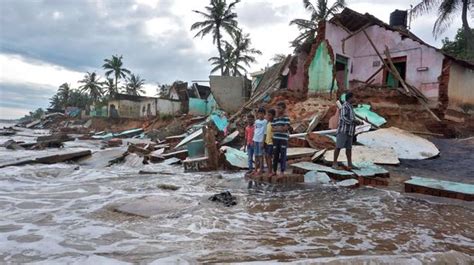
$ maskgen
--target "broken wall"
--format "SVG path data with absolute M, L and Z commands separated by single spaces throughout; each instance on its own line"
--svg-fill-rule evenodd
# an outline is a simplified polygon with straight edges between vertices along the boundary
M 215 99 L 218 105 L 225 111 L 229 113 L 233 113 L 237 111 L 241 108 L 248 98 L 250 85 L 245 77 L 223 76 L 210 76 L 210 88 Z
M 322 41 L 317 48 L 314 56 L 308 68 L 308 94 L 314 94 L 327 93 L 337 90 L 337 83 L 333 80 L 334 74 L 334 64 L 330 50 L 327 41 Z
M 308 55 L 304 52 L 300 52 L 293 60 L 291 64 L 290 65 L 290 69 L 288 77 L 288 82 L 287 86 L 288 90 L 291 90 L 297 92 L 305 92 L 304 83 L 305 74 L 304 71 L 304 66 Z
M 201 115 L 203 116 L 211 114 L 217 107 L 217 103 L 215 99 L 214 98 L 213 94 L 210 94 L 208 98 L 209 99 L 189 98 L 189 114 L 194 115 Z
M 162 114 L 171 115 L 175 115 L 180 112 L 181 108 L 181 101 L 177 100 L 171 100 L 158 98 L 157 100 L 156 98 L 156 115 L 164 115 Z
M 392 58 L 401 57 L 406 56 L 406 76 L 405 80 L 410 84 L 416 87 L 428 98 L 435 101 L 438 101 L 438 95 L 439 83 L 438 78 L 441 73 L 444 55 L 433 48 L 422 44 L 409 38 L 403 37 L 400 33 L 386 29 L 377 25 L 373 25 L 365 29 L 365 30 L 374 43 L 376 47 L 385 59 L 383 53 L 387 45 Z M 365 81 L 383 65 L 373 48 L 368 41 L 363 32 L 359 32 L 345 41 L 343 45 L 343 39 L 348 37 L 351 33 L 347 32 L 340 27 L 330 22 L 326 22 L 326 38 L 333 49 L 334 57 L 338 54 L 348 58 L 349 64 L 348 80 L 356 80 Z M 384 84 L 384 71 L 380 71 L 374 78 L 373 84 Z
M 462 106 L 467 107 L 470 103 L 470 111 L 474 113 L 474 70 L 464 67 L 454 62 L 453 62 L 450 67 L 448 88 L 449 108 L 460 111 L 462 111 Z
M 133 101 L 129 100 L 109 100 L 108 104 L 109 111 L 112 105 L 114 105 L 119 115 L 119 117 L 128 118 L 139 118 L 140 116 L 141 109 L 140 108 L 140 102 Z M 110 114 L 110 110 L 109 112 L 109 116 Z
M 157 104 L 155 100 L 156 99 L 146 99 L 139 102 L 140 106 L 140 117 L 143 117 L 156 116 L 157 112 Z

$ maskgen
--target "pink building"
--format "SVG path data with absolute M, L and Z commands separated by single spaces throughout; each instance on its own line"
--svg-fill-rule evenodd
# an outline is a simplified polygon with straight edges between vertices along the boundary
M 391 14 L 395 17 L 390 25 L 369 14 L 361 14 L 347 8 L 320 27 L 318 39 L 322 40 L 313 44 L 312 50 L 308 58 L 307 78 L 309 94 L 313 93 L 330 92 L 342 88 L 351 88 L 359 85 L 361 81 L 394 88 L 400 86 L 398 80 L 388 73 L 375 50 L 370 43 L 369 38 L 385 61 L 387 57 L 383 52 L 388 49 L 393 62 L 404 81 L 417 88 L 435 105 L 439 105 L 443 111 L 447 108 L 457 109 L 464 104 L 474 104 L 474 64 L 454 58 L 427 44 L 406 29 L 406 12 L 398 10 Z

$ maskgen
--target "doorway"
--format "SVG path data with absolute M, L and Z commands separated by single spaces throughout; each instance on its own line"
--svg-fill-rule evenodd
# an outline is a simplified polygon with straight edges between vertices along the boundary
M 406 56 L 401 57 L 391 58 L 394 65 L 401 77 L 405 82 L 406 78 L 406 59 L 407 61 Z M 397 88 L 401 87 L 399 80 L 398 80 L 389 72 L 385 69 L 384 72 L 384 82 L 388 87 L 393 88 Z
M 335 77 L 337 82 L 338 88 L 344 90 L 348 88 L 347 86 L 348 82 L 348 63 L 349 59 L 346 57 L 336 54 L 336 61 L 335 70 L 336 72 Z

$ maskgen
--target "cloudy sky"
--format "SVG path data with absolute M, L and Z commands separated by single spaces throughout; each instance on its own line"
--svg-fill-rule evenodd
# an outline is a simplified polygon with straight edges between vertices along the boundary
M 147 83 L 147 95 L 155 95 L 156 83 L 170 83 L 176 80 L 190 81 L 208 79 L 210 67 L 206 59 L 217 54 L 210 38 L 193 38 L 194 34 L 189 30 L 192 23 L 201 19 L 198 15 L 192 12 L 193 9 L 202 10 L 210 0 L 0 0 L 0 119 L 21 117 L 29 111 L 41 107 L 48 107 L 49 98 L 54 94 L 60 84 L 67 82 L 75 88 L 86 71 L 94 71 L 103 76 L 102 66 L 104 58 L 109 58 L 113 54 L 123 55 L 125 67 L 144 78 Z M 243 0 L 237 5 L 238 21 L 245 32 L 250 33 L 254 46 L 263 52 L 258 61 L 249 71 L 258 70 L 271 63 L 269 59 L 276 53 L 292 53 L 288 43 L 297 35 L 297 29 L 288 25 L 293 18 L 308 18 L 300 0 Z M 405 0 L 388 2 L 384 0 L 346 0 L 349 7 L 359 12 L 368 12 L 388 23 L 390 13 L 395 9 L 407 9 L 418 0 Z M 427 42 L 435 46 L 440 46 L 442 37 L 452 38 L 460 24 L 460 18 L 456 20 L 444 35 L 436 40 L 432 37 L 431 32 L 435 17 L 431 15 L 412 21 L 412 31 Z

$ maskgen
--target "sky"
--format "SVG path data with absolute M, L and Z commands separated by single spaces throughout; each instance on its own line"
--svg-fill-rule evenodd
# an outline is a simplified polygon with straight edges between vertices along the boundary
M 190 82 L 194 80 L 208 80 L 211 68 L 207 59 L 218 54 L 211 37 L 194 38 L 195 32 L 190 31 L 191 24 L 203 19 L 191 10 L 203 10 L 210 0 L 0 0 L 0 119 L 11 119 L 18 118 L 39 107 L 46 108 L 60 85 L 66 82 L 76 88 L 86 72 L 96 72 L 103 78 L 103 60 L 116 54 L 123 55 L 124 66 L 146 80 L 146 91 L 148 96 L 155 96 L 157 84 L 169 84 L 176 80 L 180 80 Z M 293 52 L 288 43 L 298 35 L 297 28 L 288 24 L 294 18 L 310 18 L 301 0 L 242 0 L 236 7 L 237 19 L 244 32 L 249 33 L 254 47 L 262 51 L 262 55 L 257 57 L 258 62 L 249 68 L 249 72 L 260 70 L 272 63 L 270 59 L 276 54 L 288 54 Z M 368 12 L 388 23 L 390 13 L 396 9 L 408 9 L 418 0 L 404 0 L 389 2 L 385 0 L 346 0 L 348 7 L 362 13 Z M 411 31 L 430 44 L 440 48 L 443 37 L 453 38 L 461 24 L 460 15 L 456 17 L 451 26 L 444 34 L 436 39 L 432 35 L 432 27 L 436 18 L 434 13 L 417 18 L 411 22 Z

